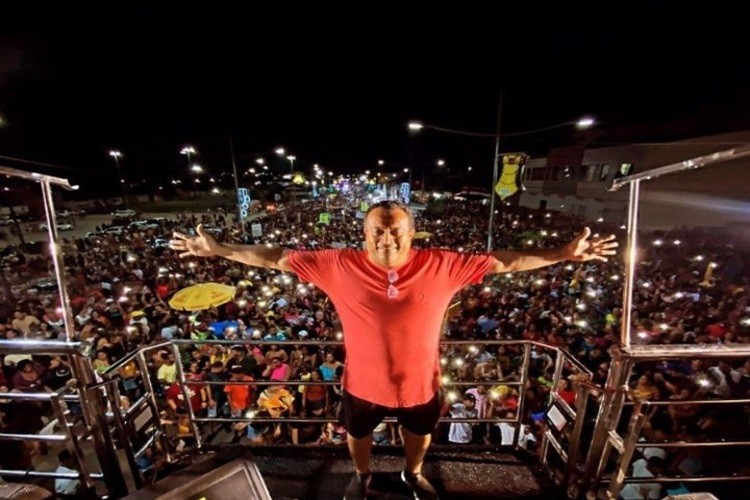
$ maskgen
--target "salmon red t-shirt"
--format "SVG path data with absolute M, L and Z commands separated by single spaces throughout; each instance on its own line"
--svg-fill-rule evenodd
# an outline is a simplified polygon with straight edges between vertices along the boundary
M 388 269 L 371 262 L 366 250 L 343 250 L 293 251 L 287 254 L 288 263 L 301 280 L 311 282 L 330 297 L 340 317 L 343 328 L 346 359 L 343 381 L 344 390 L 357 397 L 387 407 L 411 407 L 429 402 L 438 390 L 440 377 L 439 342 L 443 317 L 451 299 L 458 291 L 470 284 L 480 283 L 485 274 L 491 270 L 496 260 L 489 254 L 468 254 L 445 250 L 410 250 L 408 262 L 395 269 L 398 277 L 393 284 L 399 292 L 396 298 L 388 298 L 387 291 L 389 286 Z

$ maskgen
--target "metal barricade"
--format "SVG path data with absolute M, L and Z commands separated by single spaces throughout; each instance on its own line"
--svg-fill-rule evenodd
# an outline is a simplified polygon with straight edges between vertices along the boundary
M 562 399 L 556 390 L 551 391 L 547 411 L 547 425 L 542 436 L 539 458 L 566 492 L 573 483 L 581 479 L 576 473 L 583 465 L 582 458 L 587 450 L 582 450 L 581 436 L 586 422 L 588 407 L 591 401 L 599 396 L 600 388 L 590 383 L 592 373 L 567 351 L 557 348 L 555 364 L 554 379 L 556 388 L 564 379 L 573 380 L 572 384 L 576 394 L 574 407 Z M 556 462 L 550 458 L 550 450 L 556 453 L 560 467 L 556 467 Z
M 543 409 L 546 414 L 554 407 L 561 408 L 570 423 L 564 442 L 551 431 L 545 432 L 541 445 L 543 461 L 552 470 L 554 478 L 566 487 L 572 476 L 572 472 L 580 467 L 580 436 L 583 426 L 587 399 L 594 386 L 585 382 L 591 378 L 591 372 L 568 353 L 559 348 L 535 341 L 448 341 L 440 342 L 442 346 L 469 350 L 479 344 L 487 346 L 506 346 L 514 350 L 519 364 L 517 372 L 513 379 L 477 380 L 449 380 L 444 378 L 442 382 L 448 400 L 456 396 L 452 389 L 464 390 L 470 387 L 485 386 L 510 386 L 518 393 L 518 407 L 512 418 L 491 417 L 479 418 L 463 418 L 441 417 L 438 422 L 442 424 L 459 423 L 486 424 L 490 425 L 504 423 L 513 426 L 513 447 L 519 449 L 519 437 L 524 425 L 527 406 L 526 388 L 543 374 L 541 368 L 533 368 L 534 362 L 548 353 L 547 363 L 555 367 L 548 398 Z M 179 349 L 207 345 L 218 345 L 269 346 L 272 342 L 260 340 L 172 340 L 147 349 L 171 348 L 177 361 L 176 366 L 178 380 L 184 401 L 190 401 L 191 386 L 207 386 L 234 384 L 261 387 L 276 385 L 289 385 L 302 386 L 315 384 L 327 386 L 340 385 L 338 381 L 287 380 L 215 381 L 191 381 L 186 379 L 182 364 L 179 360 L 184 357 Z M 335 423 L 338 419 L 331 417 L 304 418 L 299 416 L 277 417 L 258 417 L 252 412 L 248 412 L 239 417 L 215 417 L 197 416 L 190 404 L 185 404 L 194 440 L 196 450 L 206 447 L 204 430 L 209 423 L 233 424 L 240 423 L 321 423 Z M 582 383 L 578 388 L 576 408 L 572 408 L 557 395 L 556 390 L 562 379 L 570 375 L 579 375 Z M 323 349 L 342 346 L 343 342 L 284 341 L 283 345 L 305 345 Z M 556 451 L 562 465 L 555 471 L 556 465 L 547 459 L 550 447 Z M 108 373 L 113 373 L 126 362 L 122 361 L 110 369 Z M 143 380 L 146 385 L 152 386 L 159 382 Z M 385 418 L 384 423 L 396 423 L 394 418 Z M 143 352 L 138 352 L 134 355 L 143 360 Z M 147 370 L 142 369 L 142 374 L 148 374 Z M 129 419 L 125 416 L 126 425 Z
M 750 447 L 750 440 L 723 440 L 650 442 L 640 441 L 642 428 L 645 421 L 644 408 L 665 407 L 680 405 L 750 405 L 750 398 L 730 399 L 684 399 L 643 401 L 630 391 L 627 384 L 636 365 L 655 361 L 673 360 L 750 358 L 750 346 L 740 345 L 715 345 L 711 346 L 683 345 L 665 345 L 661 346 L 631 346 L 615 354 L 605 390 L 607 401 L 602 403 L 586 465 L 581 494 L 586 493 L 591 497 L 617 498 L 623 485 L 630 483 L 699 483 L 733 481 L 750 481 L 750 474 L 738 474 L 665 476 L 641 478 L 627 476 L 635 450 L 647 448 L 721 448 Z M 627 420 L 627 426 L 625 432 L 618 432 L 625 422 L 622 416 L 624 409 L 632 407 L 633 411 Z M 613 465 L 609 460 L 613 449 L 619 453 Z M 601 491 L 608 484 L 606 492 Z M 610 473 L 606 472 L 611 465 Z
M 94 495 L 94 480 L 104 481 L 107 491 L 112 494 L 123 495 L 128 491 L 125 478 L 110 439 L 109 427 L 106 420 L 106 414 L 89 391 L 94 377 L 90 361 L 86 355 L 86 346 L 80 343 L 66 342 L 18 340 L 0 342 L 0 353 L 25 355 L 40 354 L 67 356 L 73 378 L 64 386 L 56 392 L 18 392 L 0 393 L 0 398 L 16 401 L 28 401 L 50 404 L 53 416 L 62 433 L 43 434 L 25 434 L 0 432 L 0 439 L 25 442 L 64 443 L 74 461 L 77 473 L 47 471 L 0 469 L 0 476 L 35 478 L 53 478 L 80 479 L 85 494 Z M 90 472 L 83 444 L 89 442 L 93 444 L 101 472 Z M 79 416 L 71 408 L 74 404 L 81 410 Z
M 160 415 L 160 408 L 157 394 L 150 376 L 150 370 L 146 357 L 148 353 L 165 349 L 173 349 L 170 341 L 152 345 L 131 353 L 109 366 L 102 376 L 105 381 L 98 389 L 102 390 L 109 403 L 110 413 L 120 438 L 121 444 L 131 468 L 136 486 L 140 488 L 154 478 L 157 471 L 153 468 L 143 467 L 138 463 L 150 450 L 154 456 L 162 452 L 167 462 L 173 462 L 173 456 Z M 133 402 L 128 399 L 127 407 L 121 405 L 122 390 L 135 397 Z M 138 370 L 129 377 L 123 376 L 123 370 L 133 363 Z M 131 382 L 137 386 L 129 390 L 128 382 Z

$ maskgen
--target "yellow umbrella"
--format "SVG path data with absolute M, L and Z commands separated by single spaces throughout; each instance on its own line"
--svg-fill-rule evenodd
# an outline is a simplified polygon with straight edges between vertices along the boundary
M 423 232 L 416 232 L 413 238 L 414 239 L 427 239 L 433 236 L 432 235 L 431 233 L 422 231 Z
M 221 305 L 230 301 L 234 298 L 236 292 L 235 287 L 216 283 L 208 282 L 210 283 L 201 283 L 187 287 L 179 291 L 170 299 L 169 304 L 173 309 L 188 311 L 195 311 L 202 310 Z

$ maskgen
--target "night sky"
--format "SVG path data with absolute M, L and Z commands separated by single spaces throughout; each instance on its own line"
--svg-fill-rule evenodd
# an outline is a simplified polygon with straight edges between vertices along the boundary
M 186 174 L 186 161 L 177 151 L 188 142 L 202 153 L 197 161 L 213 171 L 229 169 L 228 137 L 232 135 L 241 166 L 249 164 L 253 152 L 267 153 L 281 145 L 297 156 L 299 167 L 319 163 L 337 172 L 372 169 L 379 157 L 398 165 L 428 163 L 441 156 L 457 168 L 471 164 L 480 178 L 490 170 L 493 140 L 448 136 L 428 131 L 413 139 L 404 126 L 412 117 L 450 128 L 493 132 L 496 125 L 498 94 L 503 91 L 502 131 L 511 132 L 534 129 L 594 114 L 604 128 L 639 123 L 692 119 L 706 133 L 747 126 L 750 113 L 750 72 L 747 61 L 746 17 L 739 12 L 702 7 L 693 12 L 680 3 L 671 8 L 660 2 L 630 2 L 627 11 L 610 3 L 579 11 L 538 6 L 502 11 L 480 3 L 461 2 L 451 9 L 384 7 L 373 2 L 352 2 L 349 7 L 276 3 L 274 8 L 237 9 L 215 5 L 194 10 L 178 2 L 158 10 L 135 7 L 132 2 L 105 2 L 99 7 L 85 9 L 59 2 L 52 7 L 39 4 L 24 12 L 2 8 L 0 33 L 0 154 L 68 167 L 53 171 L 92 190 L 112 179 L 113 163 L 106 151 L 115 147 L 125 154 L 122 165 L 127 176 L 162 180 Z M 562 130 L 503 142 L 504 149 L 540 150 L 570 140 L 570 133 Z M 22 165 L 1 159 L 0 164 L 18 167 Z

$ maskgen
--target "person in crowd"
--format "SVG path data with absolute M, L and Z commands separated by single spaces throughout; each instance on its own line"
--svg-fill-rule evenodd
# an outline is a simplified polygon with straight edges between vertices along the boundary
M 466 419 L 477 418 L 478 414 L 476 407 L 476 400 L 474 396 L 468 392 L 464 394 L 462 402 L 457 402 L 450 406 L 450 417 L 455 418 Z M 466 444 L 472 442 L 472 424 L 469 422 L 458 422 L 450 424 L 448 438 L 449 442 L 457 444 Z

